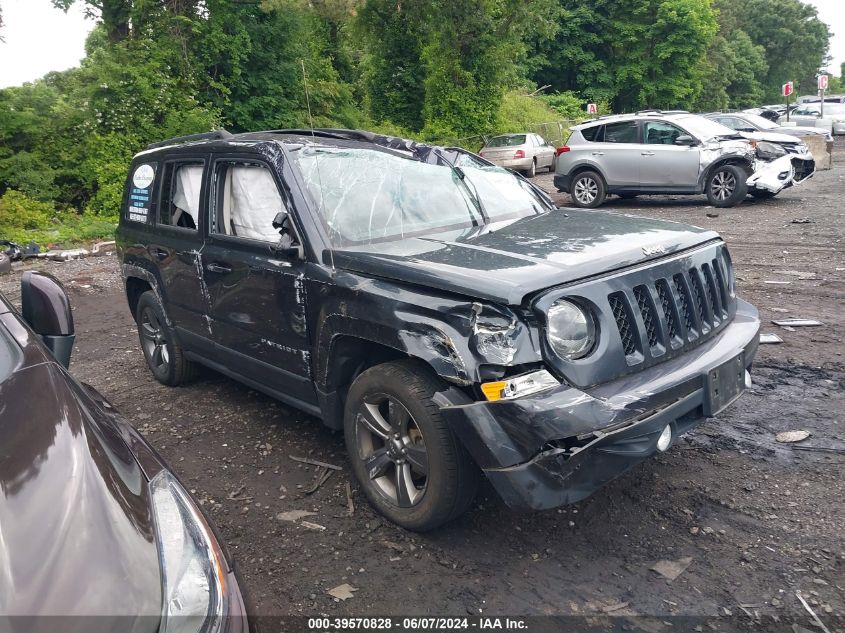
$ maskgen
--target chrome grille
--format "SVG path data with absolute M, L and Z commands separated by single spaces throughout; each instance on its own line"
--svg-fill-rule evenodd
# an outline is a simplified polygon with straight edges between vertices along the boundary
M 626 305 L 626 301 L 622 293 L 616 293 L 608 297 L 611 308 L 620 336 L 625 354 L 628 356 L 635 354 L 637 350 L 634 325 L 629 315 Z
M 645 286 L 641 285 L 634 288 L 634 293 L 643 321 L 648 341 L 649 347 L 653 348 L 658 345 L 658 326 L 656 317 L 648 291 Z
M 693 267 L 677 273 L 664 276 L 656 274 L 653 281 L 635 286 L 632 290 L 612 292 L 607 297 L 620 337 L 622 347 L 630 365 L 642 362 L 647 358 L 637 353 L 647 349 L 652 359 L 691 344 L 698 344 L 716 332 L 729 318 L 731 305 L 727 281 L 728 267 L 720 250 L 717 257 L 700 262 Z
M 657 281 L 656 285 L 667 326 L 667 334 L 671 343 L 680 339 L 675 310 L 674 300 L 672 296 L 672 293 L 666 280 L 661 279 Z

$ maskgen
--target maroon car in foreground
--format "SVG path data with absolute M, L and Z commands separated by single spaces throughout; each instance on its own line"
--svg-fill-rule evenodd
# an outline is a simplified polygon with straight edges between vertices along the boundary
M 193 500 L 155 451 L 98 392 L 75 381 L 67 371 L 74 340 L 73 320 L 67 296 L 58 281 L 43 273 L 27 272 L 23 275 L 20 313 L 0 294 L 0 617 L 13 623 L 13 630 L 112 631 L 207 633 L 248 631 L 245 605 L 234 571 L 214 531 Z

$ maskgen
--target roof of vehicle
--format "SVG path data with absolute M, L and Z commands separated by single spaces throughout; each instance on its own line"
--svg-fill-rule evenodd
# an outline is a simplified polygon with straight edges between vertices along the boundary
M 292 129 L 270 130 L 233 134 L 223 129 L 201 134 L 176 137 L 151 144 L 135 156 L 143 156 L 154 153 L 214 144 L 245 144 L 276 141 L 297 143 L 316 142 L 354 146 L 358 144 L 371 144 L 388 151 L 393 150 L 424 161 L 433 150 L 455 151 L 459 148 L 433 146 L 406 139 L 378 134 L 368 131 L 332 128 Z
M 692 114 L 684 110 L 644 110 L 633 113 L 604 115 L 584 121 L 573 127 L 573 129 L 581 129 L 596 124 L 604 124 L 608 122 L 621 121 L 629 119 L 647 119 L 652 118 L 671 119 Z

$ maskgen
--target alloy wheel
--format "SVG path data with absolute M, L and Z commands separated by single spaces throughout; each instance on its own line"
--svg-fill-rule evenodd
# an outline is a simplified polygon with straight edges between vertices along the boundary
M 429 470 L 428 455 L 420 428 L 407 408 L 394 397 L 383 394 L 375 394 L 364 399 L 358 411 L 355 430 L 358 456 L 364 463 L 368 477 L 375 487 L 387 500 L 401 508 L 409 508 L 421 502 L 426 490 Z
M 166 340 L 163 329 L 154 310 L 150 308 L 145 308 L 142 313 L 140 329 L 143 347 L 146 355 L 152 367 L 156 370 L 161 371 L 166 368 L 170 360 L 170 356 Z
M 711 184 L 711 190 L 715 198 L 720 201 L 724 201 L 730 198 L 736 189 L 737 181 L 735 175 L 728 171 L 719 171 L 714 177 Z
M 582 178 L 577 180 L 574 189 L 573 194 L 578 201 L 579 202 L 584 205 L 588 205 L 594 202 L 598 194 L 598 184 L 591 178 Z

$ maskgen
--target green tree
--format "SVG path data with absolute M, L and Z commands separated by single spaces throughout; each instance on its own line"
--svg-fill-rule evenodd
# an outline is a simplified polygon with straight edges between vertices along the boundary
M 705 54 L 718 30 L 715 13 L 708 0 L 563 0 L 558 34 L 554 42 L 542 47 L 540 53 L 547 59 L 547 65 L 535 75 L 536 81 L 562 91 L 577 91 L 594 100 L 610 100 L 615 111 L 623 111 L 645 107 L 684 107 L 697 98 L 702 89 Z
M 730 0 L 716 0 L 715 4 L 725 22 L 738 25 L 747 33 L 754 45 L 764 48 L 768 69 L 761 78 L 766 94 L 766 100 L 778 100 L 782 83 L 792 80 L 798 82 L 797 89 L 803 92 L 813 92 L 815 88 L 815 78 L 827 54 L 830 37 L 829 28 L 818 17 L 816 8 L 799 0 L 745 0 L 741 3 Z

